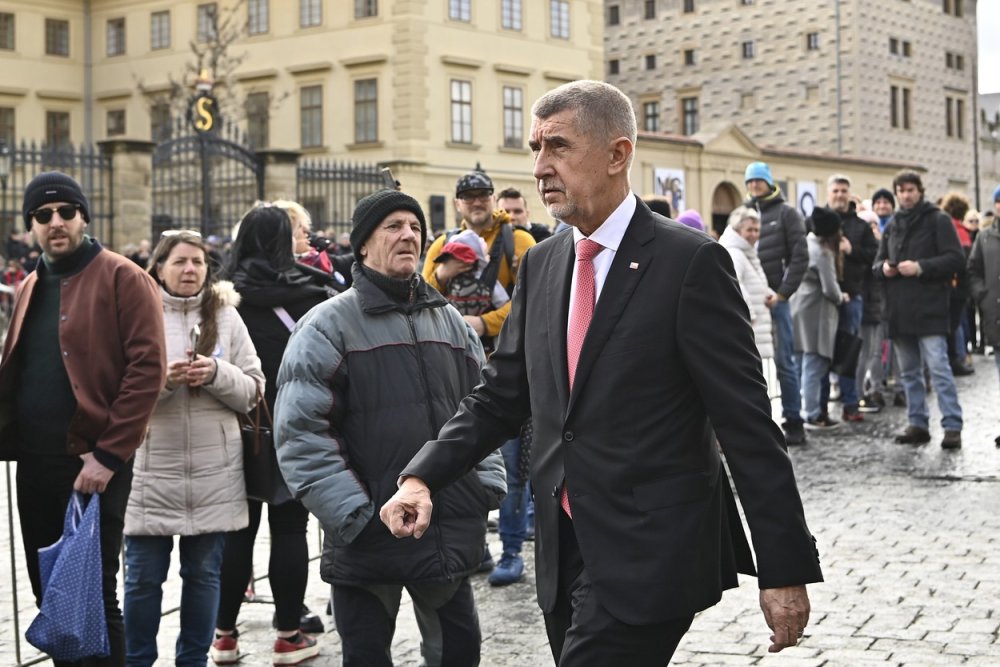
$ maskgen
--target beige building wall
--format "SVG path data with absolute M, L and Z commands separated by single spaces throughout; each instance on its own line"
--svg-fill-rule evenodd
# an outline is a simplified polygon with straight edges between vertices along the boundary
M 660 131 L 682 134 L 681 97 L 698 97 L 701 130 L 716 131 L 720 124 L 735 123 L 758 145 L 921 164 L 927 167 L 926 187 L 934 197 L 953 187 L 974 195 L 973 102 L 976 53 L 975 0 L 962 0 L 963 17 L 944 14 L 941 0 L 842 0 L 836 3 L 811 0 L 694 0 L 694 12 L 684 12 L 684 1 L 655 1 L 655 18 L 646 18 L 646 3 L 635 0 L 606 0 L 606 20 L 616 6 L 621 23 L 606 26 L 606 73 L 612 60 L 618 60 L 619 72 L 606 77 L 632 97 L 641 115 L 643 101 L 660 101 Z M 911 90 L 910 129 L 891 127 L 890 88 L 893 84 Z M 962 101 L 962 136 L 948 136 L 946 126 L 946 97 Z M 754 57 L 743 57 L 743 42 L 753 42 Z M 694 64 L 684 64 L 686 50 L 694 51 Z M 890 53 L 890 38 L 897 40 L 897 54 Z M 647 70 L 647 56 L 655 56 L 655 67 Z M 818 48 L 810 48 L 810 33 L 814 33 Z M 947 67 L 947 52 L 952 53 L 952 67 Z M 962 57 L 962 69 L 956 67 L 956 56 Z

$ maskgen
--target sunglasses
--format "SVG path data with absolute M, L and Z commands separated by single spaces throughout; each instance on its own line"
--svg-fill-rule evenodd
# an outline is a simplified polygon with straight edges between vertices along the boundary
M 63 221 L 72 221 L 76 216 L 76 212 L 82 208 L 81 206 L 72 204 L 67 204 L 54 208 L 41 208 L 34 210 L 31 214 L 39 224 L 48 224 L 52 219 L 54 213 L 58 213 L 60 217 Z
M 464 192 L 458 195 L 457 198 L 463 201 L 467 202 L 487 200 L 492 195 L 492 191 L 467 191 L 469 192 Z

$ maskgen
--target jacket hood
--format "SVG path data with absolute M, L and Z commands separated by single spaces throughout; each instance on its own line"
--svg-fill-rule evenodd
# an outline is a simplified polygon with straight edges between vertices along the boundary
M 755 254 L 755 248 L 732 227 L 727 227 L 719 238 L 719 242 L 723 247 L 736 249 L 748 255 Z

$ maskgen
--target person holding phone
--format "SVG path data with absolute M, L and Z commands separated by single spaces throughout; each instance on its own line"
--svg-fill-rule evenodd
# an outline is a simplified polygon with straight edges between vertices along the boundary
M 214 281 L 208 249 L 197 232 L 184 231 L 164 234 L 151 256 L 148 271 L 160 287 L 167 346 L 168 373 L 143 443 L 136 453 L 132 490 L 125 516 L 125 581 L 124 614 L 128 666 L 152 666 L 157 659 L 157 638 L 162 604 L 162 585 L 167 576 L 175 536 L 179 536 L 180 575 L 183 581 L 180 608 L 180 626 L 175 657 L 177 665 L 205 665 L 213 638 L 225 534 L 248 526 L 248 511 L 243 477 L 242 444 L 236 413 L 246 413 L 255 406 L 265 381 L 259 359 L 246 327 L 236 310 L 239 298 L 231 283 Z

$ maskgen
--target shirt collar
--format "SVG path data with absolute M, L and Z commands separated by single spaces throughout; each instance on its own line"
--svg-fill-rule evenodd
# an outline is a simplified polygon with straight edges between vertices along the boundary
M 637 206 L 635 197 L 630 191 L 623 201 L 599 227 L 588 237 L 573 226 L 574 245 L 584 238 L 588 238 L 605 248 L 609 248 L 616 252 L 623 238 Z

